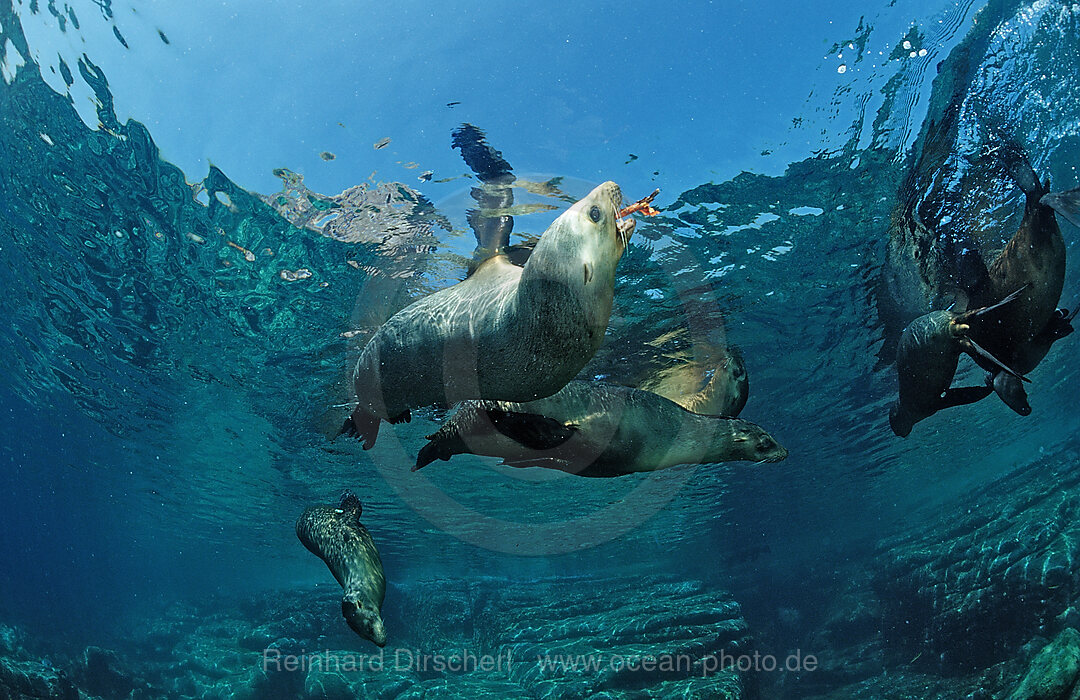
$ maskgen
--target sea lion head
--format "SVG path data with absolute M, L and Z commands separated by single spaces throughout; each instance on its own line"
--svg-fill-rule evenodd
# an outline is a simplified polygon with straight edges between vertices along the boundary
M 622 192 L 616 183 L 608 181 L 600 185 L 558 217 L 540 238 L 525 267 L 527 273 L 558 280 L 578 292 L 587 293 L 591 290 L 607 290 L 606 294 L 611 295 L 616 265 L 624 252 L 634 228 L 634 222 L 632 218 L 619 219 L 618 213 L 622 205 Z
M 760 463 L 765 462 L 778 462 L 788 457 L 788 451 L 782 446 L 767 432 L 758 425 L 743 420 L 733 419 L 736 426 L 732 439 L 734 443 L 735 451 L 739 456 L 734 458 Z
M 368 603 L 357 596 L 349 594 L 342 599 L 342 612 L 349 626 L 359 635 L 371 641 L 380 647 L 385 646 L 387 639 L 385 627 L 379 611 Z
M 714 372 L 704 391 L 709 410 L 701 410 L 697 412 L 733 417 L 737 417 L 747 402 L 749 388 L 748 377 L 741 351 L 735 346 L 726 347 L 727 356 L 715 367 Z

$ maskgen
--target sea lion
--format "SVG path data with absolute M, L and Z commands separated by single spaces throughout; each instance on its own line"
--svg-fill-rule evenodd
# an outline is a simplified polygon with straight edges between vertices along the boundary
M 362 506 L 358 498 L 350 491 L 344 491 L 338 505 L 313 506 L 305 510 L 296 523 L 296 534 L 307 549 L 324 561 L 339 584 L 343 587 L 342 612 L 349 626 L 359 635 L 382 647 L 386 644 L 386 631 L 381 615 L 386 585 L 381 559 L 370 534 L 360 521 Z
M 760 427 L 742 419 L 694 414 L 670 400 L 648 391 L 598 382 L 572 381 L 554 396 L 526 403 L 467 401 L 429 439 L 418 455 L 414 471 L 437 459 L 447 460 L 455 454 L 468 453 L 502 457 L 505 464 L 516 467 L 539 466 L 591 477 L 606 477 L 657 470 L 676 465 L 734 461 L 774 462 L 784 459 L 788 452 Z
M 660 370 L 639 384 L 637 388 L 657 394 L 674 402 L 689 411 L 700 414 L 730 417 L 737 417 L 747 402 L 749 387 L 748 378 L 741 352 L 736 346 L 713 346 L 709 344 L 697 343 L 698 354 L 706 356 L 708 361 L 693 359 L 671 365 Z
M 899 399 L 891 408 L 889 417 L 890 425 L 896 435 L 907 438 L 916 423 L 945 408 L 972 403 L 988 396 L 992 392 L 992 387 L 971 387 L 951 388 L 960 355 L 967 353 L 980 360 L 984 360 L 1007 373 L 1019 376 L 971 339 L 972 325 L 979 318 L 1017 300 L 1025 289 L 1019 289 L 994 305 L 960 313 L 949 310 L 934 311 L 917 318 L 905 328 L 898 346 L 896 362 L 899 386 Z
M 1007 139 L 995 145 L 994 153 L 1025 194 L 1025 211 L 1019 228 L 989 267 L 985 278 L 971 294 L 972 305 L 992 305 L 1011 291 L 1023 287 L 1023 292 L 1015 302 L 999 308 L 993 313 L 992 322 L 980 324 L 969 331 L 971 338 L 993 355 L 1020 374 L 1031 372 L 1045 356 L 1053 342 L 1070 334 L 1073 315 L 1058 306 L 1064 285 L 1066 254 L 1065 244 L 1056 218 L 1055 211 L 1080 227 L 1080 188 L 1064 192 L 1050 192 L 1048 181 L 1040 182 L 1022 149 Z M 1023 387 L 1016 378 L 982 356 L 975 360 L 990 373 L 988 382 L 1003 401 L 1022 416 L 1032 413 Z
M 554 394 L 575 376 L 601 345 L 612 309 L 616 267 L 634 227 L 633 219 L 618 219 L 622 196 L 617 184 L 606 181 L 558 217 L 543 234 L 523 267 L 513 266 L 502 253 L 488 258 L 466 280 L 411 304 L 390 318 L 367 343 L 356 364 L 353 381 L 358 404 L 341 431 L 362 438 L 366 450 L 374 445 L 382 419 L 394 423 L 410 420 L 410 409 L 426 406 L 449 406 L 465 398 L 527 402 Z

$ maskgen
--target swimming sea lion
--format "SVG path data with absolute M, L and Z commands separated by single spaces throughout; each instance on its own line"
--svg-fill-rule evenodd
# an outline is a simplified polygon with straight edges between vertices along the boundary
M 1048 182 L 1040 182 L 1021 148 L 1013 142 L 1007 140 L 995 146 L 995 153 L 1025 194 L 1025 212 L 1019 228 L 988 269 L 985 280 L 972 292 L 972 305 L 991 305 L 1013 290 L 1023 287 L 1023 292 L 1016 301 L 995 311 L 990 322 L 971 328 L 970 337 L 1018 374 L 1027 374 L 1044 358 L 1053 342 L 1072 333 L 1071 316 L 1067 310 L 1057 308 L 1064 285 L 1066 250 L 1055 211 L 1080 227 L 1080 188 L 1064 192 L 1050 192 Z M 1005 403 L 1023 416 L 1032 413 L 1023 387 L 1016 378 L 984 358 L 976 358 L 977 362 L 990 373 L 989 382 Z
M 414 471 L 437 459 L 447 460 L 455 454 L 468 453 L 499 457 L 510 467 L 540 466 L 592 477 L 606 477 L 657 470 L 676 465 L 734 461 L 774 462 L 784 459 L 788 452 L 760 427 L 745 420 L 695 414 L 652 392 L 599 382 L 572 381 L 554 396 L 526 403 L 467 401 L 447 420 L 420 451 Z
M 359 404 L 341 431 L 362 438 L 366 449 L 374 445 L 381 420 L 408 422 L 411 409 L 426 406 L 449 406 L 462 399 L 529 401 L 554 394 L 579 372 L 602 342 L 612 308 L 616 267 L 634 227 L 633 219 L 617 219 L 623 196 L 615 182 L 605 182 L 558 217 L 543 234 L 523 267 L 516 267 L 500 253 L 484 261 L 467 279 L 410 305 L 390 318 L 365 346 L 354 370 L 354 387 Z
M 1016 301 L 1024 289 L 1013 292 L 995 305 L 961 313 L 948 310 L 935 311 L 924 315 L 911 322 L 903 332 L 898 348 L 896 361 L 899 385 L 899 399 L 890 410 L 890 425 L 897 436 L 906 437 L 916 423 L 945 408 L 972 403 L 988 396 L 993 391 L 991 387 L 973 387 L 951 388 L 960 355 L 965 352 L 980 360 L 984 359 L 1007 373 L 1016 374 L 969 337 L 976 319 Z
M 358 498 L 350 491 L 344 491 L 339 504 L 310 507 L 301 515 L 296 524 L 297 536 L 307 549 L 324 561 L 339 584 L 343 587 L 342 612 L 349 626 L 359 635 L 382 647 L 386 644 L 386 632 L 381 613 L 386 584 L 380 557 L 370 534 L 360 521 L 362 506 Z
M 676 403 L 691 412 L 700 414 L 730 417 L 737 417 L 747 402 L 749 387 L 748 378 L 741 352 L 736 346 L 716 347 L 699 342 L 698 346 L 706 351 L 711 362 L 705 362 L 693 359 L 663 368 L 638 385 L 639 389 L 655 393 Z

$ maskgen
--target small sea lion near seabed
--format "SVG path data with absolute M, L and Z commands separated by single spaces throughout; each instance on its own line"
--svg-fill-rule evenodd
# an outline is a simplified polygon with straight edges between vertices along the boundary
M 349 626 L 359 635 L 381 647 L 385 645 L 387 637 L 381 614 L 386 585 L 381 559 L 370 534 L 360 521 L 362 506 L 358 498 L 350 491 L 345 491 L 337 505 L 314 506 L 305 510 L 296 523 L 297 536 L 307 549 L 324 561 L 334 577 L 343 588 L 342 612 Z

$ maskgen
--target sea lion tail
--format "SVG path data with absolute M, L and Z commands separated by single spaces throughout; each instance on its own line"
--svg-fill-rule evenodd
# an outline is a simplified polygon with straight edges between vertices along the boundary
M 1074 189 L 1062 192 L 1052 192 L 1045 195 L 1040 199 L 1040 203 L 1053 209 L 1075 226 L 1080 227 L 1080 187 Z

